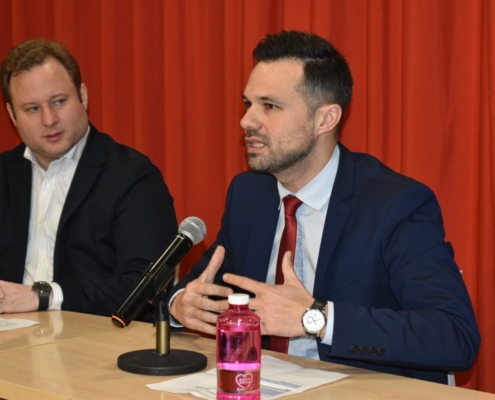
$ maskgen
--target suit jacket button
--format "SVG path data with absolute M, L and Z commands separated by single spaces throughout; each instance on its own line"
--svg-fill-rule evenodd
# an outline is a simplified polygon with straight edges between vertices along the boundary
M 367 348 L 363 346 L 359 349 L 360 354 L 366 354 L 367 350 Z
M 377 351 L 377 355 L 379 356 L 383 356 L 381 355 L 385 354 L 385 350 L 381 348 L 378 348 Z
M 374 347 L 369 347 L 368 349 L 368 353 L 371 355 L 375 354 L 377 351 Z
M 354 345 L 352 345 L 350 349 L 350 350 L 352 353 L 356 353 L 358 350 L 358 346 Z

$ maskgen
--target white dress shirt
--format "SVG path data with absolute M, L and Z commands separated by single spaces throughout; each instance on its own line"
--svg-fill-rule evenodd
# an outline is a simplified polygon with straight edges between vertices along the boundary
M 340 152 L 338 146 L 336 146 L 331 158 L 317 176 L 296 193 L 290 192 L 278 181 L 278 189 L 281 201 L 279 206 L 280 212 L 272 250 L 266 283 L 274 284 L 280 242 L 285 225 L 284 205 L 282 199 L 287 195 L 293 195 L 303 202 L 296 212 L 297 224 L 297 235 L 294 262 L 294 267 L 296 274 L 311 295 L 313 291 L 317 264 L 323 231 L 330 198 L 337 173 Z M 319 359 L 316 339 L 308 336 L 300 336 L 289 340 L 289 354 L 310 358 Z M 331 346 L 333 332 L 333 325 L 334 315 L 332 302 L 328 302 L 327 329 L 322 342 Z
M 84 137 L 62 157 L 50 163 L 47 170 L 43 169 L 39 163 L 36 153 L 26 146 L 24 157 L 32 162 L 32 181 L 30 219 L 25 268 L 23 280 L 23 284 L 30 285 L 34 282 L 41 281 L 46 281 L 51 283 L 53 294 L 53 302 L 48 309 L 55 310 L 60 310 L 63 300 L 63 295 L 61 287 L 53 281 L 53 261 L 55 244 L 61 213 L 77 166 L 86 143 L 89 131 L 89 126 Z

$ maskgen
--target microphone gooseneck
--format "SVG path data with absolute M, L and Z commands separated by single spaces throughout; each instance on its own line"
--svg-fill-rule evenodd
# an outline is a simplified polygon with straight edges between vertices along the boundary
M 127 297 L 114 313 L 112 316 L 112 322 L 118 327 L 123 328 L 131 323 L 147 302 L 153 300 L 159 293 L 163 291 L 168 284 L 175 275 L 175 269 L 179 263 L 193 246 L 201 242 L 204 238 L 206 234 L 206 227 L 203 221 L 197 217 L 189 217 L 181 222 L 178 232 L 173 240 L 158 259 L 153 263 L 149 267 Z

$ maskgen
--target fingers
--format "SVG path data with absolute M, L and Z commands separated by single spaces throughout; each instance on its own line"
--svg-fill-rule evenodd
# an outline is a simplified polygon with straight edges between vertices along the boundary
M 189 292 L 185 291 L 182 301 L 185 306 L 202 311 L 212 312 L 219 313 L 225 311 L 228 307 L 228 300 L 214 300 L 210 298 L 205 295 L 201 296 L 194 295 Z M 230 290 L 232 289 L 219 287 L 217 288 L 226 289 Z M 215 297 L 220 297 L 216 293 Z M 228 296 L 220 296 L 225 298 Z
M 260 294 L 266 287 L 267 285 L 263 283 L 244 277 L 228 273 L 223 276 L 223 280 L 228 283 L 246 290 L 256 295 Z M 284 285 L 294 285 L 303 286 L 296 274 L 292 262 L 292 255 L 290 251 L 288 251 L 283 255 L 282 266 L 282 270 L 284 277 Z
M 191 294 L 190 292 L 184 291 L 177 296 L 172 305 L 171 311 L 172 315 L 182 323 L 186 327 L 195 330 L 214 335 L 216 331 L 216 321 L 219 314 L 229 308 L 227 300 L 216 301 L 203 297 Z
M 223 275 L 223 280 L 227 283 L 239 287 L 248 291 L 256 295 L 260 294 L 267 285 L 267 284 L 256 281 L 249 278 L 227 273 Z
M 234 291 L 230 288 L 219 285 L 213 283 L 216 276 L 224 260 L 225 254 L 225 250 L 222 246 L 218 246 L 213 254 L 207 267 L 199 277 L 187 285 L 184 291 L 177 296 L 172 303 L 171 308 L 171 314 L 186 327 L 192 329 L 204 332 L 210 334 L 215 334 L 216 330 L 216 321 L 218 314 L 224 311 L 228 308 L 228 302 L 225 300 L 216 301 L 209 298 L 211 296 L 225 298 Z
M 207 267 L 203 272 L 198 279 L 199 281 L 204 282 L 210 283 L 214 281 L 214 279 L 222 264 L 225 256 L 225 250 L 223 246 L 218 246 L 215 251 Z
M 282 264 L 281 267 L 284 278 L 284 283 L 285 285 L 296 284 L 302 284 L 297 276 L 295 272 L 293 263 L 292 262 L 292 254 L 290 251 L 286 251 L 284 255 L 282 260 Z

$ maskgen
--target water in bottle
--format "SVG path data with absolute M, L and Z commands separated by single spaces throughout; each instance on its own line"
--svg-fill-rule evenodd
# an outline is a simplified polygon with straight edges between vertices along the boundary
M 248 294 L 233 294 L 228 297 L 230 308 L 217 318 L 217 400 L 251 400 L 260 399 L 260 372 L 261 350 L 260 318 L 248 308 L 249 298 Z

